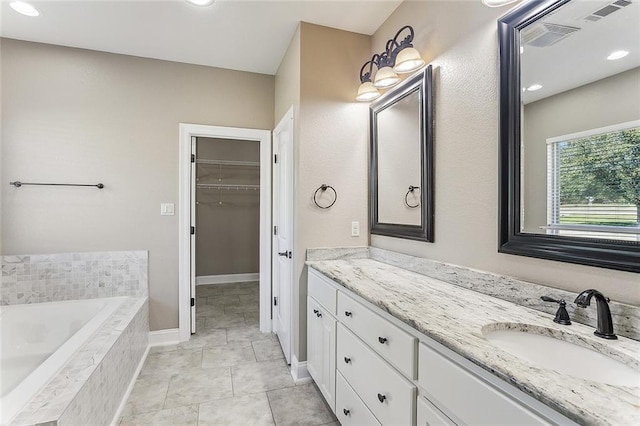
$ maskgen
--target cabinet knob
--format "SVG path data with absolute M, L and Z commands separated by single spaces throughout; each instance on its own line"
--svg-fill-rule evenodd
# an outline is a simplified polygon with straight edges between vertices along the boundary
M 349 317 L 353 315 L 352 314 L 350 311 L 345 311 L 345 316 Z
M 387 342 L 387 338 L 383 337 L 378 337 L 378 339 L 379 343 L 384 344 Z
M 315 309 L 312 311 L 316 314 L 318 314 L 319 311 L 316 309 Z
M 316 313 L 316 314 L 318 318 L 322 317 L 322 314 L 319 312 Z
M 345 416 L 348 416 L 350 414 L 350 410 L 349 410 L 345 408 L 344 410 L 343 408 L 343 412 Z
M 351 362 L 351 358 L 347 357 L 344 357 L 345 364 L 346 362 L 347 364 Z
M 386 396 L 382 394 L 378 393 L 377 398 L 378 396 L 378 400 L 382 403 L 386 400 Z

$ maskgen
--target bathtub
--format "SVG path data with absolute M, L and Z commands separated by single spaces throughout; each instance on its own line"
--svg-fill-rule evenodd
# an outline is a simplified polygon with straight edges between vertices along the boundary
M 38 391 L 50 381 L 74 354 L 100 327 L 128 297 L 107 298 L 5 306 L 0 307 L 0 328 L 1 332 L 0 355 L 0 400 L 1 424 L 8 424 L 12 419 Z

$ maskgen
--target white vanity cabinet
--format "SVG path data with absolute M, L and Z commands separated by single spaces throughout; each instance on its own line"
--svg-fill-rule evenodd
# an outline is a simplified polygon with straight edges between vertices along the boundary
M 342 425 L 398 425 L 441 426 L 482 424 L 501 425 L 547 425 L 551 424 L 576 425 L 572 421 L 392 316 L 311 268 L 309 272 L 308 323 L 308 370 Z
M 309 276 L 309 290 L 307 300 L 307 368 L 330 407 L 335 411 L 336 349 L 336 326 L 337 322 L 335 317 L 336 295 L 336 289 L 323 282 L 319 277 Z

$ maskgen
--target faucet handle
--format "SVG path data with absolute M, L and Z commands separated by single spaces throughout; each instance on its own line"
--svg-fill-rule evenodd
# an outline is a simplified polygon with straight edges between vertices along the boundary
M 571 325 L 570 317 L 566 309 L 566 303 L 564 299 L 557 300 L 547 296 L 541 296 L 541 300 L 548 302 L 558 303 L 559 306 L 553 321 L 559 324 L 566 325 Z

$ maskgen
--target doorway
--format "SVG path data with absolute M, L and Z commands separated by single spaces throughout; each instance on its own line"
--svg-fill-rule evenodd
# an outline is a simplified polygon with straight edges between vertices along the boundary
M 259 327 L 262 332 L 272 332 L 271 313 L 271 140 L 269 131 L 261 130 L 185 124 L 180 124 L 180 142 L 179 232 L 179 341 L 188 341 L 193 331 L 197 332 L 196 303 L 196 271 L 206 275 L 201 275 L 200 283 L 205 285 L 210 282 L 219 283 L 223 281 L 246 280 L 258 278 L 259 308 Z M 257 227 L 259 244 L 257 260 L 258 272 L 244 273 L 234 273 L 233 264 L 229 274 L 220 273 L 227 266 L 221 266 L 223 262 L 214 262 L 215 266 L 207 265 L 206 258 L 198 262 L 197 236 L 198 232 L 198 201 L 204 212 L 206 206 L 219 208 L 218 214 L 230 216 L 228 210 L 240 208 L 240 204 L 257 201 L 259 205 L 259 223 Z M 230 160 L 225 152 L 235 142 L 239 145 L 246 143 L 259 143 L 259 161 Z M 219 158 L 201 157 L 202 162 L 197 164 L 199 141 L 203 143 L 218 141 L 228 147 L 218 151 Z M 233 167 L 253 167 L 253 178 L 258 182 L 248 183 L 246 175 L 237 182 L 231 180 L 233 174 L 229 169 Z M 237 193 L 250 190 L 259 193 L 258 199 L 253 201 L 243 200 L 231 195 L 233 190 Z M 239 268 L 255 268 L 256 259 L 252 260 L 254 266 L 247 266 L 247 259 L 241 259 Z M 210 231 L 217 229 L 215 223 L 206 225 L 200 224 Z M 221 256 L 225 256 L 224 248 L 215 248 Z M 228 163 L 233 161 L 248 165 Z M 210 147 L 203 145 L 206 152 Z M 200 271 L 198 263 L 203 264 Z

